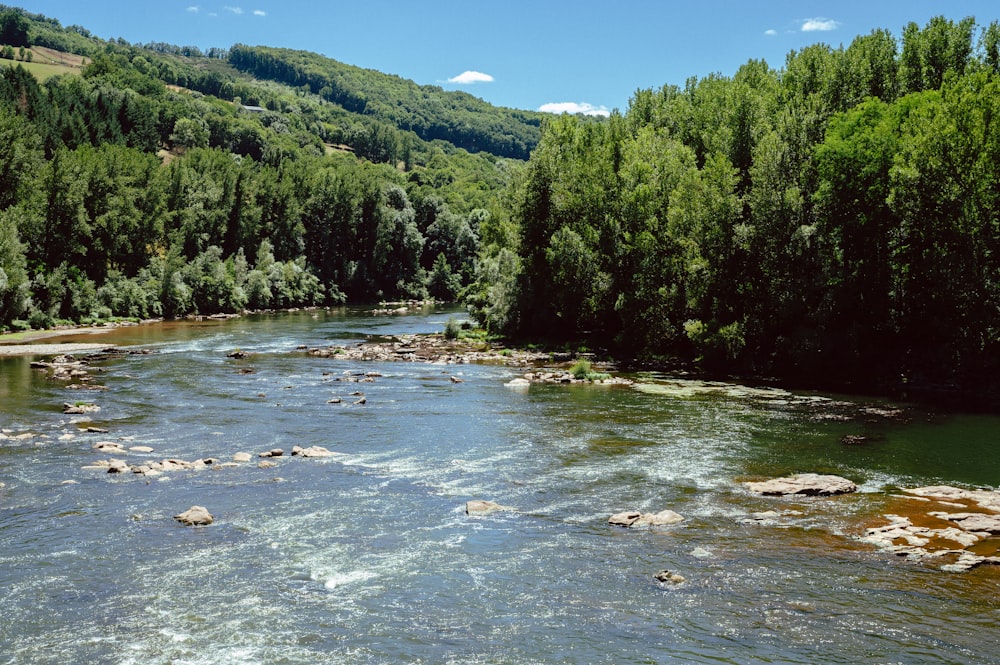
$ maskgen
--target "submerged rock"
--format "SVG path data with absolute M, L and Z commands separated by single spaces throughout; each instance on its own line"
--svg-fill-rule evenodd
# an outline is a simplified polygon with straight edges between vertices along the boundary
M 239 452 L 233 455 L 233 462 L 249 462 L 252 458 L 250 454 L 245 452 Z
M 663 583 L 679 584 L 685 582 L 686 578 L 676 573 L 666 570 L 661 570 L 654 576 L 657 581 Z
M 744 484 L 750 491 L 768 496 L 802 495 L 809 496 L 829 496 L 855 492 L 857 488 L 855 483 L 847 479 L 833 475 L 823 475 L 812 473 L 806 473 L 783 478 L 778 478 L 760 482 L 748 482 Z
M 882 517 L 889 523 L 867 528 L 861 540 L 911 560 L 929 560 L 944 558 L 947 562 L 939 567 L 944 572 L 963 572 L 984 564 L 1000 564 L 1000 556 L 996 556 L 996 547 L 984 542 L 1000 534 L 1000 493 L 993 490 L 969 490 L 948 486 L 932 486 L 901 490 L 905 493 L 895 499 L 909 501 L 899 507 L 905 515 L 887 514 Z M 941 507 L 962 509 L 960 511 L 940 510 Z
M 214 522 L 214 517 L 209 513 L 207 509 L 201 506 L 193 506 L 186 511 L 174 516 L 174 519 L 185 525 L 208 525 Z

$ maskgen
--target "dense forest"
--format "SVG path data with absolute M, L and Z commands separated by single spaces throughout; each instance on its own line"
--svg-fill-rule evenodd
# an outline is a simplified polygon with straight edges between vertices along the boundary
M 0 34 L 9 66 L 0 67 L 0 326 L 12 329 L 115 317 L 169 316 L 403 298 L 463 299 L 489 333 L 510 338 L 602 348 L 637 361 L 690 363 L 704 370 L 886 388 L 1000 389 L 1000 54 L 1000 25 L 938 18 L 895 35 L 880 29 L 837 48 L 820 43 L 789 54 L 780 69 L 752 59 L 730 77 L 716 74 L 634 94 L 628 109 L 605 120 L 514 111 L 303 52 L 241 45 L 203 52 L 193 47 L 100 40 L 81 27 L 0 6 Z M 46 77 L 35 69 L 46 49 L 86 56 L 82 68 Z
M 0 326 L 12 329 L 121 317 L 176 316 L 403 298 L 454 299 L 474 277 L 480 225 L 517 164 L 487 152 L 473 154 L 446 141 L 426 141 L 407 129 L 356 113 L 303 88 L 252 79 L 229 66 L 225 50 L 203 54 L 194 48 L 103 42 L 79 27 L 61 28 L 57 21 L 6 7 L 0 13 L 0 33 L 30 49 L 10 53 L 11 65 L 0 68 Z M 33 70 L 49 53 L 42 48 L 87 56 L 84 66 L 40 81 Z
M 476 313 L 495 332 L 518 337 L 569 340 L 608 347 L 639 360 L 694 360 L 702 369 L 865 386 L 998 389 L 1000 348 L 1000 26 L 934 18 L 926 26 L 906 25 L 899 41 L 884 30 L 856 38 L 847 48 L 816 45 L 788 54 L 782 70 L 751 60 L 731 77 L 712 76 L 636 93 L 627 112 L 598 125 L 567 116 L 548 123 L 525 171 L 504 195 L 510 215 L 494 218 L 484 231 L 477 286 L 469 296 Z

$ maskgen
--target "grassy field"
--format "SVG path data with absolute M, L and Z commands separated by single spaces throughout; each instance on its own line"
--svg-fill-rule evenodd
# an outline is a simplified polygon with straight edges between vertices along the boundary
M 69 73 L 74 74 L 80 74 L 80 69 L 66 66 L 31 62 L 11 61 L 0 61 L 0 65 L 4 65 L 12 67 L 20 65 L 29 71 L 39 82 L 43 82 L 49 78 L 56 75 Z
M 30 49 L 32 56 L 32 62 L 0 60 L 0 66 L 14 66 L 21 65 L 30 72 L 40 83 L 53 76 L 64 74 L 80 74 L 83 66 L 88 59 L 78 55 L 65 53 L 42 47 L 34 47 Z

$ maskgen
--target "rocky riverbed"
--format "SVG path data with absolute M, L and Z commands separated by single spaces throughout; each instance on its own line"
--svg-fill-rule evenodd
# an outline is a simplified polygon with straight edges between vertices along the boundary
M 319 348 L 299 347 L 301 351 L 318 358 L 366 362 L 412 362 L 442 365 L 455 365 L 475 363 L 497 364 L 528 369 L 520 379 L 516 379 L 509 384 L 513 387 L 535 383 L 618 385 L 633 385 L 630 379 L 610 374 L 616 369 L 613 363 L 593 362 L 591 375 L 570 372 L 574 364 L 582 360 L 591 362 L 587 354 L 557 353 L 508 348 L 482 341 L 450 340 L 441 334 L 422 335 L 403 335 L 385 341 L 366 341 L 351 345 L 337 345 Z
M 937 486 L 888 491 L 882 516 L 857 525 L 859 540 L 907 560 L 929 562 L 944 571 L 961 572 L 983 564 L 1000 564 L 1000 491 Z M 600 378 L 579 378 L 568 371 L 581 356 L 499 347 L 481 341 L 447 340 L 441 334 L 403 335 L 389 339 L 325 347 L 299 347 L 296 351 L 321 360 L 344 361 L 348 363 L 399 362 L 450 365 L 481 363 L 520 367 L 526 371 L 507 385 L 515 388 L 539 383 L 564 384 L 632 385 L 630 378 L 612 376 L 614 365 L 594 363 Z M 83 416 L 57 438 L 66 441 L 78 439 L 103 456 L 83 466 L 86 472 L 147 479 L 163 476 L 184 477 L 183 472 L 245 468 L 270 469 L 290 458 L 337 457 L 338 453 L 321 446 L 293 447 L 287 457 L 282 449 L 270 448 L 258 453 L 242 452 L 197 459 L 155 456 L 154 448 L 133 437 L 108 438 L 108 430 L 91 421 L 100 411 L 98 400 L 66 401 L 62 407 L 66 416 Z M 854 493 L 858 486 L 849 479 L 815 473 L 744 482 L 734 479 L 734 491 L 741 486 L 752 494 L 791 501 L 838 501 L 838 495 Z M 97 362 L 128 354 L 147 354 L 146 350 L 125 350 L 101 345 L 95 353 L 66 353 L 35 361 L 30 365 L 70 390 L 105 390 L 98 380 L 104 370 Z M 765 511 L 748 512 L 744 522 L 764 528 L 792 526 L 804 523 L 811 516 L 792 504 Z M 677 525 L 686 519 L 669 509 L 649 513 L 633 510 L 613 515 L 607 520 L 611 526 L 630 527 Z M 736 392 L 722 384 L 705 384 L 705 390 L 730 390 L 734 399 L 790 399 L 792 395 L 772 389 Z M 4 430 L 0 438 L 13 444 L 44 445 L 52 438 L 27 431 Z M 381 372 L 358 370 L 355 365 L 336 380 L 371 383 L 382 379 Z M 481 501 L 467 504 L 467 513 L 479 515 L 517 510 L 509 506 Z M 366 403 L 365 394 L 357 390 L 348 398 L 336 397 L 326 402 L 361 407 Z M 253 353 L 224 354 L 244 365 L 240 373 L 252 374 Z M 898 418 L 901 412 L 866 413 L 866 417 Z M 453 383 L 463 383 L 465 379 L 452 375 Z M 690 381 L 677 389 L 691 391 Z M 847 445 L 862 445 L 852 439 Z

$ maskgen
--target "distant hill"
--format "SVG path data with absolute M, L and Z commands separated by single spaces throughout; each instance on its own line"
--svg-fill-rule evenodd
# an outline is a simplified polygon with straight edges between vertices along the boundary
M 156 71 L 147 73 L 169 85 L 175 85 L 231 101 L 239 97 L 245 103 L 268 97 L 254 81 L 271 81 L 320 98 L 342 108 L 340 124 L 364 126 L 368 140 L 377 134 L 378 144 L 397 143 L 401 146 L 389 153 L 403 153 L 406 133 L 427 142 L 442 141 L 470 152 L 481 152 L 525 161 L 539 142 L 543 113 L 497 107 L 464 92 L 446 91 L 437 86 L 423 86 L 398 76 L 353 66 L 310 52 L 263 46 L 234 45 L 230 49 L 212 48 L 206 53 L 195 47 L 161 43 L 129 44 L 121 39 L 106 41 L 80 26 L 63 27 L 57 19 L 0 4 L 0 14 L 18 17 L 32 46 L 92 57 L 111 48 L 129 49 L 130 60 L 137 49 L 146 52 L 143 57 L 156 65 Z M 377 162 L 387 151 L 380 148 L 367 151 Z M 399 132 L 399 136 L 386 139 L 387 128 Z M 358 154 L 367 153 L 363 145 Z M 336 142 L 350 137 L 339 136 Z
M 237 44 L 229 50 L 229 63 L 238 70 L 298 88 L 305 86 L 313 93 L 354 113 L 368 115 L 415 133 L 425 141 L 443 140 L 472 152 L 486 151 L 499 156 L 526 159 L 538 142 L 543 114 L 497 107 L 466 93 L 446 91 L 437 86 L 422 86 L 400 77 L 349 65 L 306 51 Z

